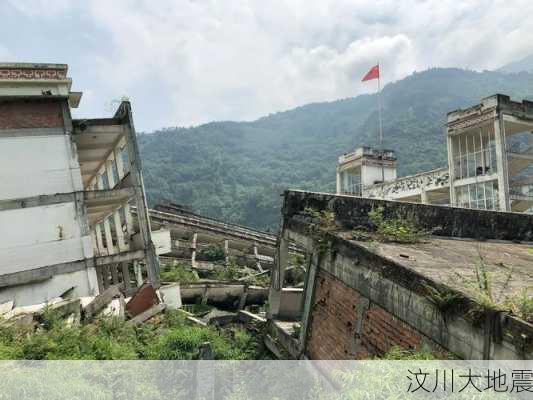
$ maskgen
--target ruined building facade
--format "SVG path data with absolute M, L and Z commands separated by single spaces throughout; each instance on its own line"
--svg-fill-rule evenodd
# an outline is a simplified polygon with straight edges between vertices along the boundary
M 0 302 L 13 301 L 16 307 L 45 302 L 72 290 L 75 296 L 96 295 L 111 284 L 122 284 L 127 290 L 134 280 L 133 275 L 153 282 L 157 281 L 159 265 L 151 234 L 142 177 L 142 171 L 130 104 L 127 100 L 121 103 L 113 117 L 77 120 L 72 118 L 71 109 L 78 107 L 82 93 L 71 91 L 72 80 L 67 76 L 67 66 L 62 64 L 0 64 L 0 243 Z
M 460 207 L 493 210 L 526 212 L 533 207 L 533 113 L 533 103 L 525 100 L 521 102 L 512 101 L 508 96 L 498 94 L 483 99 L 478 105 L 448 113 L 446 128 L 448 155 L 448 167 L 433 170 L 396 179 L 396 159 L 393 151 L 388 150 L 382 151 L 369 148 L 361 148 L 351 153 L 339 157 L 337 172 L 337 193 L 429 204 L 451 205 Z
M 301 191 L 287 191 L 284 196 L 282 229 L 279 238 L 277 255 L 270 288 L 268 331 L 265 342 L 274 352 L 285 352 L 287 357 L 315 359 L 362 359 L 385 354 L 394 347 L 440 353 L 444 358 L 513 360 L 533 358 L 533 324 L 502 304 L 505 299 L 519 300 L 531 285 L 533 227 L 533 215 L 430 205 Z M 375 224 L 369 213 L 378 208 L 382 210 L 384 220 L 399 218 L 410 221 L 422 230 L 435 233 L 414 242 L 407 243 L 381 240 L 365 230 Z M 300 245 L 306 252 L 306 274 L 304 290 L 297 297 L 291 296 L 285 277 L 289 264 L 288 243 Z M 483 273 L 490 275 L 491 306 L 485 303 L 478 276 Z

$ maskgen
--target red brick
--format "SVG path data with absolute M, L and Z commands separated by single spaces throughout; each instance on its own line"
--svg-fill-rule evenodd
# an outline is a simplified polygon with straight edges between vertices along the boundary
M 431 342 L 412 327 L 395 317 L 387 311 L 375 304 L 371 303 L 363 316 L 361 336 L 361 343 L 365 349 L 355 348 L 355 327 L 362 321 L 357 321 L 357 306 L 362 298 L 360 293 L 344 284 L 343 282 L 327 272 L 320 270 L 318 276 L 307 341 L 307 355 L 312 359 L 352 359 L 367 358 L 373 354 L 382 354 L 386 352 L 393 346 L 399 346 L 405 348 L 419 348 L 424 338 L 426 342 Z
M 18 101 L 0 102 L 0 129 L 40 128 L 54 128 L 63 126 L 63 119 L 61 105 L 58 100 L 42 100 L 38 101 Z

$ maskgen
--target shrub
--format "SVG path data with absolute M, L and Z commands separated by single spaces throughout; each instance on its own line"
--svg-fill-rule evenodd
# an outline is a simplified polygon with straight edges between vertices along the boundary
M 217 245 L 211 245 L 203 249 L 198 252 L 198 257 L 207 261 L 214 261 L 212 262 L 220 261 L 224 261 L 226 257 L 225 251 L 224 250 L 221 246 Z
M 181 264 L 167 264 L 161 267 L 160 277 L 162 281 L 167 282 L 195 282 L 199 280 L 198 276 L 194 272 L 189 270 L 185 265 Z
M 212 274 L 213 279 L 227 281 L 233 281 L 237 279 L 241 276 L 239 269 L 234 259 L 230 258 L 229 262 L 222 266 L 217 267 Z
M 418 229 L 412 221 L 400 217 L 392 218 L 384 218 L 384 207 L 379 207 L 368 213 L 370 220 L 374 226 L 378 241 L 389 242 L 393 242 L 410 244 L 419 242 L 426 234 L 426 233 Z
M 262 351 L 262 343 L 257 336 L 238 328 L 221 331 L 211 327 L 189 325 L 183 314 L 177 311 L 168 311 L 163 315 L 139 326 L 134 327 L 115 317 L 106 317 L 84 326 L 68 326 L 61 321 L 57 321 L 53 314 L 48 317 L 55 322 L 46 328 L 41 326 L 32 334 L 18 328 L 0 328 L 0 359 L 27 359 L 42 360 L 77 359 L 100 360 L 167 359 L 193 359 L 198 356 L 199 346 L 205 342 L 210 342 L 216 359 L 254 359 L 266 356 Z

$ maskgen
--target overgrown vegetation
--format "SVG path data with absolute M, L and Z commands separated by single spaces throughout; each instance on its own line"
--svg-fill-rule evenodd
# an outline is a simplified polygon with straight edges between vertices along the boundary
M 428 285 L 424 285 L 427 293 L 426 298 L 441 312 L 444 319 L 451 313 L 453 313 L 460 304 L 461 296 L 458 294 L 448 290 L 439 290 L 433 287 Z
M 215 262 L 224 262 L 226 257 L 225 252 L 223 247 L 218 245 L 210 245 L 203 249 L 198 252 L 198 258 L 203 260 Z
M 327 210 L 320 210 L 320 211 L 310 207 L 306 207 L 303 213 L 308 216 L 317 221 L 321 229 L 328 231 L 334 230 L 337 226 L 335 220 L 335 213 L 331 211 Z
M 529 288 L 524 288 L 521 293 L 508 299 L 504 302 L 504 306 L 507 308 L 520 318 L 533 323 L 533 297 L 530 293 Z
M 500 310 L 506 310 L 511 312 L 518 317 L 529 322 L 533 322 L 533 297 L 529 293 L 530 288 L 525 288 L 518 294 L 508 295 L 508 288 L 512 275 L 513 269 L 502 264 L 500 266 L 508 269 L 503 283 L 497 294 L 493 284 L 493 278 L 479 249 L 479 258 L 475 265 L 475 282 L 470 284 L 470 289 L 474 296 L 474 298 L 479 307 L 470 311 L 470 316 L 479 319 L 488 312 L 492 312 Z
M 405 361 L 412 360 L 428 360 L 449 359 L 451 358 L 449 354 L 443 354 L 431 351 L 430 349 L 424 347 L 420 349 L 405 349 L 401 347 L 397 346 L 392 346 L 388 351 L 388 352 L 381 356 L 375 358 L 382 360 L 401 360 Z
M 394 218 L 384 218 L 384 207 L 377 207 L 368 214 L 370 220 L 375 227 L 378 240 L 386 242 L 409 243 L 418 243 L 426 234 L 426 233 L 417 228 L 415 224 L 410 220 L 398 216 Z
M 28 329 L 0 326 L 0 359 L 67 360 L 80 359 L 93 360 L 130 360 L 141 359 L 164 360 L 196 359 L 199 354 L 200 344 L 210 342 L 216 359 L 261 359 L 269 356 L 264 349 L 260 334 L 253 334 L 239 327 L 220 330 L 210 327 L 191 325 L 186 321 L 184 315 L 177 311 L 170 311 L 138 327 L 134 327 L 117 318 L 102 318 L 91 324 L 79 326 L 68 326 L 55 312 L 50 312 L 44 316 L 45 320 L 33 334 Z
M 242 276 L 241 270 L 233 258 L 230 257 L 227 263 L 223 266 L 218 267 L 212 272 L 211 276 L 213 279 L 227 281 L 232 281 L 236 280 Z
M 186 265 L 178 263 L 173 264 L 163 264 L 161 267 L 160 277 L 162 282 L 184 282 L 182 283 L 196 282 L 200 279 L 196 272 L 190 270 Z
M 384 207 L 377 207 L 368 213 L 369 220 L 371 224 L 370 229 L 366 227 L 359 227 L 351 232 L 353 240 L 366 241 L 373 240 L 381 242 L 392 242 L 406 244 L 412 244 L 420 242 L 428 234 L 417 227 L 413 221 L 398 216 L 394 217 L 384 217 Z

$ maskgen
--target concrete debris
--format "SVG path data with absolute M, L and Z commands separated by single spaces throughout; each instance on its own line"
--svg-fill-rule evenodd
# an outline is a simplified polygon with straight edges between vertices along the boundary
M 102 315 L 111 317 L 111 316 L 120 318 L 121 319 L 125 319 L 125 314 L 126 300 L 121 292 L 117 298 L 113 298 L 101 312 Z
M 45 307 L 53 305 L 60 302 L 65 301 L 59 297 L 58 298 L 54 298 L 47 302 L 48 303 L 43 303 L 32 305 L 17 307 L 14 308 L 10 311 L 4 314 L 3 317 L 5 319 L 10 319 L 18 315 L 25 314 L 32 314 L 41 312 Z
M 214 360 L 214 353 L 210 342 L 205 342 L 200 345 L 199 352 L 199 359 L 202 360 Z
M 207 326 L 207 323 L 195 317 L 194 314 L 193 314 L 182 309 L 179 309 L 178 311 L 185 315 L 187 320 L 188 321 L 193 323 L 194 324 L 202 326 Z
M 151 284 L 148 283 L 141 286 L 136 293 L 132 296 L 130 300 L 126 305 L 126 314 L 131 318 L 132 318 L 148 310 L 154 306 L 160 303 L 160 300 L 155 289 Z
M 89 303 L 83 309 L 84 320 L 88 321 L 92 319 L 109 305 L 115 297 L 121 295 L 120 289 L 118 285 L 112 285 L 97 296 Z
M 184 284 L 180 286 L 181 295 L 181 299 L 184 304 L 194 304 L 200 302 L 211 305 L 235 309 L 241 306 L 256 304 L 264 304 L 268 296 L 268 289 L 256 286 L 248 286 L 244 284 L 236 283 L 227 284 L 227 283 L 214 282 L 212 283 L 194 283 Z M 241 300 L 246 291 L 246 297 L 243 305 Z
M 65 317 L 71 314 L 76 313 L 80 314 L 81 306 L 81 302 L 79 298 L 75 299 L 63 300 L 48 306 L 48 310 L 55 312 L 61 317 Z
M 257 323 L 262 324 L 266 323 L 266 319 L 258 315 L 245 310 L 240 310 L 237 314 L 238 320 L 246 324 L 253 323 Z
M 212 309 L 209 313 L 205 315 L 202 319 L 204 321 L 209 325 L 222 326 L 235 322 L 237 319 L 237 313 L 233 312 L 223 311 L 225 310 Z
M 182 307 L 181 293 L 180 288 L 180 283 L 175 283 L 177 284 L 172 284 L 159 287 L 158 293 L 162 301 L 166 304 L 168 309 L 178 309 Z
M 14 302 L 12 301 L 8 301 L 8 302 L 0 304 L 0 317 L 9 312 L 13 309 Z
M 14 316 L 9 319 L 4 320 L 0 321 L 0 326 L 8 327 L 25 328 L 33 328 L 37 323 L 34 318 L 34 313 L 28 313 L 26 314 L 19 314 Z
M 137 315 L 133 318 L 128 321 L 128 324 L 135 326 L 139 325 L 165 310 L 166 306 L 164 303 L 159 303 L 161 304 L 157 304 L 146 310 Z

